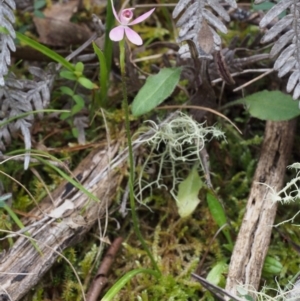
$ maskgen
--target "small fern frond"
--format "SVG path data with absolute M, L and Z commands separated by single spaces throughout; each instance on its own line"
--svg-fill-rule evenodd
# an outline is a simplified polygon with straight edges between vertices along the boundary
M 177 22 L 176 26 L 180 28 L 178 39 L 178 43 L 187 40 L 191 40 L 195 43 L 199 57 L 210 59 L 212 59 L 211 53 L 215 50 L 220 50 L 221 39 L 216 30 L 220 31 L 223 33 L 227 33 L 227 28 L 218 17 L 218 16 L 227 22 L 230 21 L 229 15 L 221 4 L 219 0 L 197 0 L 192 3 L 194 1 L 188 0 L 180 0 L 173 11 L 173 18 L 177 18 L 182 12 L 181 16 Z M 180 48 L 179 53 L 182 58 L 190 57 L 188 45 L 184 45 Z M 225 2 L 235 9 L 237 6 L 235 0 L 226 0 Z M 207 5 L 210 9 L 206 9 Z
M 14 0 L 2 0 L 0 3 L 0 26 L 5 30 L 0 32 L 0 86 L 4 86 L 5 82 L 4 77 L 8 72 L 8 66 L 11 62 L 10 51 L 14 51 L 16 50 L 14 42 L 14 38 L 16 37 L 14 29 L 12 25 L 15 21 L 15 17 L 13 12 L 16 8 Z
M 12 73 L 7 77 L 5 86 L 0 86 L 0 149 L 5 150 L 5 145 L 10 145 L 12 138 L 19 132 L 21 132 L 24 138 L 25 148 L 28 152 L 31 148 L 31 135 L 30 130 L 35 116 L 29 113 L 34 110 L 41 110 L 49 106 L 50 98 L 50 89 L 52 86 L 55 76 L 51 71 L 47 72 L 35 67 L 28 70 L 35 76 L 35 80 L 24 80 L 16 79 Z M 29 164 L 30 157 L 28 153 L 25 155 L 24 168 L 27 169 Z M 25 117 L 21 117 L 6 124 L 9 119 L 17 117 L 24 113 L 28 113 Z M 39 112 L 38 116 L 42 118 L 43 114 Z
M 89 124 L 89 120 L 88 116 L 75 116 L 73 122 L 73 123 L 77 130 L 78 136 L 77 134 L 77 139 L 79 144 L 84 145 L 86 142 L 85 132 L 85 128 L 87 128 Z
M 27 92 L 27 100 L 32 103 L 36 110 L 41 110 L 49 106 L 50 100 L 50 88 L 52 85 L 54 79 L 52 71 L 45 72 L 45 71 L 37 67 L 30 67 L 29 72 L 34 76 L 34 80 L 26 80 L 26 86 L 29 90 Z M 38 113 L 39 118 L 43 118 L 43 113 Z
M 279 2 L 270 9 L 263 18 L 260 23 L 260 27 L 263 28 L 270 24 L 274 19 L 276 17 L 284 11 L 288 10 L 287 14 L 270 28 L 263 37 L 261 41 L 263 43 L 269 42 L 278 36 L 281 32 L 286 31 L 275 43 L 271 49 L 270 56 L 274 57 L 278 55 L 273 68 L 278 71 L 278 76 L 282 77 L 288 73 L 292 72 L 289 78 L 286 89 L 288 93 L 293 91 L 293 98 L 298 99 L 300 95 L 300 51 L 299 53 L 300 45 L 300 2 L 295 0 L 286 0 Z M 256 0 L 255 3 L 259 3 L 264 2 L 261 0 Z

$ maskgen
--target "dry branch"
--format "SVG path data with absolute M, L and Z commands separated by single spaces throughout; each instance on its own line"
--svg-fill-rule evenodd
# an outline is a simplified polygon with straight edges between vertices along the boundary
M 276 213 L 277 205 L 272 203 L 270 196 L 271 192 L 268 187 L 259 183 L 264 183 L 272 187 L 275 191 L 279 191 L 282 187 L 287 164 L 289 158 L 294 136 L 295 120 L 286 122 L 274 122 L 268 121 L 266 124 L 265 134 L 261 154 L 255 174 L 243 221 L 237 239 L 231 259 L 227 281 L 226 290 L 236 295 L 236 286 L 241 284 L 258 290 L 263 263 L 268 250 L 273 223 Z
M 97 219 L 104 216 L 106 206 L 109 206 L 117 189 L 118 181 L 118 175 L 116 171 L 107 169 L 110 161 L 109 156 L 113 157 L 117 153 L 118 145 L 116 144 L 109 149 L 95 150 L 86 158 L 82 162 L 78 168 L 73 172 L 79 182 L 92 193 L 99 198 L 99 202 L 90 200 L 88 196 L 77 189 L 69 183 L 64 183 L 53 193 L 52 198 L 56 207 L 60 206 L 65 200 L 69 200 L 73 202 L 75 207 L 69 214 L 58 220 L 56 220 L 46 215 L 54 209 L 53 203 L 49 197 L 45 198 L 39 206 L 30 212 L 33 216 L 41 216 L 44 222 L 29 230 L 33 238 L 37 240 L 39 247 L 43 254 L 42 257 L 25 237 L 19 237 L 13 246 L 6 255 L 1 258 L 0 263 L 0 284 L 2 296 L 6 294 L 8 300 L 12 300 L 17 301 L 29 291 L 34 286 L 38 283 L 41 278 L 51 267 L 59 256 L 57 252 L 61 252 L 67 247 L 79 242 L 84 234 L 89 230 Z M 26 226 L 36 222 L 36 220 L 23 220 Z M 90 184 L 97 176 L 99 180 L 92 188 Z M 98 176 L 102 174 L 102 178 Z
M 102 261 L 102 262 L 96 274 L 87 294 L 87 301 L 97 301 L 100 294 L 103 289 L 106 285 L 108 280 L 107 279 L 108 273 L 120 248 L 123 241 L 122 237 L 119 237 L 114 240 Z

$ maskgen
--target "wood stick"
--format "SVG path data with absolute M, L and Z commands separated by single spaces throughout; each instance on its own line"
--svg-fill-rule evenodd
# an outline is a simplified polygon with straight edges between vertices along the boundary
M 294 137 L 295 127 L 296 121 L 292 121 L 278 122 L 266 121 L 265 134 L 260 157 L 254 177 L 252 186 L 243 220 L 235 245 L 231 260 L 227 279 L 226 290 L 235 295 L 236 295 L 236 286 L 240 285 L 247 286 L 257 290 L 259 286 L 262 269 L 269 245 L 272 228 L 276 213 L 277 205 L 272 203 L 271 198 L 271 190 L 267 186 L 259 183 L 265 183 L 278 192 L 282 187 Z
M 118 180 L 118 174 L 116 170 L 106 170 L 110 163 L 109 156 L 114 157 L 118 150 L 118 142 L 108 148 L 94 150 L 85 158 L 74 172 L 75 178 L 80 183 L 93 194 L 99 198 L 98 202 L 90 199 L 86 194 L 79 190 L 69 183 L 65 182 L 56 189 L 52 196 L 55 205 L 48 196 L 35 208 L 29 214 L 33 216 L 39 216 L 43 219 L 47 219 L 43 224 L 28 229 L 32 238 L 36 240 L 39 247 L 43 254 L 42 256 L 37 252 L 25 236 L 18 238 L 13 246 L 0 260 L 0 296 L 5 296 L 7 300 L 11 300 L 18 301 L 33 287 L 39 282 L 42 277 L 51 267 L 55 263 L 60 253 L 66 248 L 79 242 L 83 236 L 93 225 L 97 220 L 105 215 L 106 207 L 109 206 L 117 190 Z M 66 199 L 74 203 L 74 207 L 73 211 L 57 220 L 52 218 L 47 218 L 47 215 L 54 209 L 54 205 L 58 207 L 65 202 Z M 24 225 L 29 226 L 37 221 L 32 218 L 22 219 Z M 96 177 L 97 175 L 99 179 L 92 187 L 90 184 Z M 100 174 L 105 175 L 101 179 Z M 122 164 L 127 164 L 125 160 Z
M 105 255 L 99 268 L 90 287 L 86 297 L 87 301 L 97 301 L 100 294 L 104 287 L 106 286 L 107 282 L 107 276 L 112 265 L 114 261 L 116 255 L 120 248 L 123 241 L 123 237 L 119 237 L 114 240 L 109 249 Z

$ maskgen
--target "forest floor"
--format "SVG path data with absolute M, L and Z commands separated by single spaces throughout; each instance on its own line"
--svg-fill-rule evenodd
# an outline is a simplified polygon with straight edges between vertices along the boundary
M 107 98 L 101 99 L 103 82 L 99 81 L 99 63 L 92 46 L 88 45 L 72 62 L 84 61 L 84 76 L 98 87 L 90 90 L 68 80 L 68 75 L 58 74 L 52 88 L 49 107 L 52 111 L 34 120 L 31 130 L 32 155 L 28 170 L 24 170 L 24 161 L 15 156 L 21 149 L 24 155 L 24 138 L 19 132 L 0 157 L 0 197 L 11 192 L 11 208 L 24 226 L 40 222 L 29 236 L 35 239 L 37 246 L 22 233 L 15 237 L 7 237 L 7 231 L 19 231 L 20 226 L 6 208 L 0 209 L 1 248 L 0 272 L 15 273 L 11 278 L 0 277 L 3 299 L 36 301 L 115 300 L 152 300 L 213 300 L 218 293 L 224 297 L 225 292 L 196 281 L 190 274 L 198 274 L 220 288 L 225 288 L 230 266 L 236 260 L 234 247 L 250 206 L 249 201 L 256 184 L 255 172 L 261 167 L 263 156 L 272 157 L 264 151 L 270 142 L 286 141 L 278 152 L 286 153 L 278 176 L 280 158 L 274 157 L 271 177 L 278 177 L 278 188 L 296 177 L 296 171 L 285 168 L 299 160 L 299 126 L 290 123 L 285 133 L 283 129 L 288 122 L 280 124 L 274 138 L 266 139 L 269 130 L 276 127 L 276 121 L 266 121 L 253 117 L 245 105 L 226 106 L 233 101 L 263 90 L 284 92 L 287 80 L 271 73 L 237 91 L 232 90 L 251 81 L 258 74 L 248 73 L 236 75 L 234 85 L 225 85 L 216 72 L 215 62 L 200 63 L 207 68 L 204 78 L 198 87 L 193 73 L 197 64 L 191 59 L 183 61 L 179 59 L 176 22 L 172 19 L 172 1 L 157 1 L 156 11 L 144 24 L 133 27 L 141 34 L 144 44 L 140 47 L 130 45 L 126 49 L 126 86 L 130 105 L 148 76 L 164 68 L 182 66 L 181 77 L 175 89 L 160 107 L 138 117 L 129 114 L 130 128 L 134 149 L 135 179 L 133 188 L 137 221 L 130 205 L 130 172 L 128 157 L 122 79 L 120 68 L 118 43 L 111 44 L 112 63 L 107 80 Z M 108 23 L 107 2 L 91 1 L 35 1 L 35 8 L 16 6 L 16 29 L 65 57 L 91 37 L 96 28 L 92 21 L 92 14 L 96 14 L 104 23 Z M 262 293 L 256 298 L 267 299 L 276 298 L 299 274 L 300 256 L 299 204 L 295 201 L 288 204 L 279 204 L 274 222 L 278 227 L 268 226 L 269 236 L 261 247 L 268 259 L 261 255 L 257 289 Z M 249 13 L 246 20 L 238 20 L 232 11 L 227 35 L 222 35 L 222 49 L 228 48 L 233 59 L 232 64 L 242 63 L 244 69 L 261 69 L 272 68 L 272 61 L 262 58 L 252 62 L 249 58 L 259 54 L 266 55 L 269 49 L 258 43 L 262 35 L 255 18 L 261 18 L 262 12 L 255 9 L 249 0 L 237 3 L 242 12 Z M 51 58 L 19 42 L 10 68 L 18 78 L 33 78 L 28 72 L 29 65 L 46 69 Z M 191 138 L 173 149 L 169 146 L 176 140 L 177 134 L 187 131 Z M 150 1 L 134 1 L 138 12 L 142 14 L 152 8 Z M 164 124 L 166 131 L 161 139 L 149 140 L 148 131 L 160 132 Z M 66 222 L 69 216 L 73 217 L 74 211 L 84 220 L 82 225 Z M 70 211 L 63 209 L 57 213 L 52 212 L 56 204 L 70 204 Z M 134 226 L 135 222 L 149 250 L 145 250 Z M 204 136 L 205 144 L 199 143 L 203 128 L 210 129 Z M 256 296 L 245 289 L 245 298 L 252 301 Z M 210 111 L 201 111 L 187 105 L 208 107 Z M 177 114 L 181 119 L 174 126 L 172 114 Z M 102 48 L 105 35 L 96 41 Z M 76 198 L 80 199 L 74 208 L 70 203 Z M 260 177 L 261 186 L 270 182 Z M 13 295 L 19 287 L 23 295 Z M 34 160 L 38 154 L 45 156 L 40 160 Z M 237 299 L 243 296 L 241 287 Z M 11 270 L 10 260 L 16 265 Z M 111 295 L 105 295 L 112 286 Z M 171 133 L 175 138 L 169 140 Z M 189 203 L 196 200 L 196 205 Z

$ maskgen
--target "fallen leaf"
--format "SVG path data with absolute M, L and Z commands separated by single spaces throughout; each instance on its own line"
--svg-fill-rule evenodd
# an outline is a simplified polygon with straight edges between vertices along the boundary
M 43 11 L 45 18 L 34 17 L 33 20 L 39 35 L 39 41 L 44 44 L 51 46 L 65 46 L 75 44 L 80 44 L 86 41 L 92 34 L 89 28 L 84 24 L 76 24 L 69 21 L 72 16 L 77 9 L 78 1 L 69 1 L 65 3 L 57 3 L 48 8 Z

